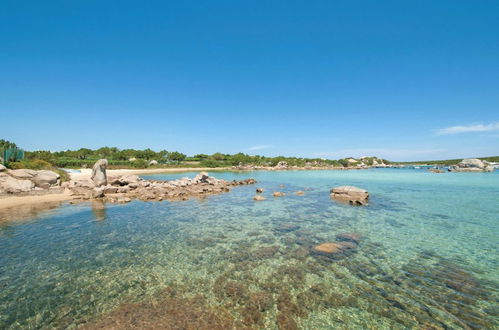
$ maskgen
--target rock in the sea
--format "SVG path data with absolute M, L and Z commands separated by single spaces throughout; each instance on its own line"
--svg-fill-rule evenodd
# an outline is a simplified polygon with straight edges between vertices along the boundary
M 354 232 L 350 232 L 352 233 L 346 233 L 338 234 L 335 238 L 339 241 L 349 241 L 358 244 L 362 238 L 362 235 L 358 233 Z
M 264 191 L 264 189 L 262 188 L 257 188 L 256 191 L 256 193 L 263 193 Z
M 464 168 L 478 168 L 482 169 L 486 167 L 485 163 L 482 160 L 478 159 L 468 158 L 470 159 L 463 159 L 458 165 L 459 167 Z
M 295 192 L 295 195 L 301 196 L 305 194 L 304 191 L 299 191 Z
M 46 170 L 40 170 L 42 171 L 37 171 L 35 176 L 31 179 L 37 187 L 44 188 L 42 189 L 47 189 L 54 185 L 58 185 L 60 182 L 60 175 L 52 171 Z
M 94 165 L 92 169 L 91 179 L 95 184 L 98 187 L 107 185 L 107 178 L 106 171 L 108 164 L 108 163 L 107 159 L 99 159 Z
M 444 173 L 444 171 L 440 169 L 431 168 L 430 167 L 429 172 L 436 173 Z
M 276 231 L 283 232 L 289 232 L 297 230 L 300 228 L 298 225 L 290 223 L 282 223 L 277 227 L 275 229 Z
M 495 169 L 494 168 L 489 162 L 478 159 L 471 158 L 469 159 L 463 159 L 458 165 L 451 168 L 451 171 L 460 172 L 491 172 Z
M 195 176 L 192 180 L 193 181 L 196 183 L 208 183 L 208 181 L 210 178 L 207 172 L 201 172 Z M 185 179 L 191 180 L 188 178 L 184 178 L 183 177 L 184 181 L 188 181 Z
M 342 186 L 331 189 L 330 194 L 331 198 L 339 201 L 348 203 L 351 205 L 367 205 L 369 195 L 367 191 L 363 189 L 357 187 L 351 186 Z
M 274 192 L 273 195 L 273 197 L 281 197 L 285 196 L 285 193 L 283 192 Z
M 2 164 L 0 164 L 0 172 L 5 171 L 7 168 Z
M 312 248 L 312 252 L 313 254 L 326 256 L 334 259 L 338 259 L 347 256 L 355 251 L 356 247 L 356 244 L 349 242 L 328 242 L 317 245 Z
M 97 187 L 92 190 L 92 198 L 101 198 L 105 196 L 105 187 Z
M 257 195 L 253 197 L 253 200 L 258 201 L 262 201 L 266 200 L 266 198 L 260 195 Z

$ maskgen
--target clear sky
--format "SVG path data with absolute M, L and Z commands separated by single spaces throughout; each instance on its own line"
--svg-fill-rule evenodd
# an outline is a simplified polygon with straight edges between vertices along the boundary
M 28 150 L 41 149 L 55 150 L 107 146 L 177 150 L 189 154 L 217 152 L 336 158 L 351 156 L 376 155 L 393 160 L 410 160 L 499 155 L 499 1 L 437 0 L 274 1 L 270 0 L 185 1 L 1 0 L 0 5 L 0 138 L 11 140 Z

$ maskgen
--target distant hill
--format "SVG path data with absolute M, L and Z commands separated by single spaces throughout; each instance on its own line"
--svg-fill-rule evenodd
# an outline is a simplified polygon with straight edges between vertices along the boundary
M 401 162 L 393 162 L 391 163 L 404 164 L 415 164 L 442 165 L 455 165 L 459 163 L 462 159 L 461 157 L 460 159 L 440 160 L 431 160 L 421 161 Z M 479 159 L 491 162 L 499 162 L 499 156 L 493 156 L 489 157 L 476 157 Z

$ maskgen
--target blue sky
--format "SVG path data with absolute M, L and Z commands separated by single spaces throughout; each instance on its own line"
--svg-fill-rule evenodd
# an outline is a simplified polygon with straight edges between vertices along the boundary
M 499 155 L 499 1 L 424 0 L 404 1 L 258 1 L 37 1 L 1 0 L 0 8 L 0 137 L 14 141 L 28 150 L 110 146 L 178 150 L 188 154 L 222 152 L 336 158 L 351 156 L 376 155 L 394 160 L 436 159 L 475 156 Z

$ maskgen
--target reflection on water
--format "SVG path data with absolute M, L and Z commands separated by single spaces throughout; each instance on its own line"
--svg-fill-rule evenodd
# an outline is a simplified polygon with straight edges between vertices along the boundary
M 105 220 L 106 216 L 106 208 L 105 203 L 103 200 L 97 199 L 96 200 L 92 200 L 91 205 L 93 214 L 94 214 L 96 222 L 97 221 L 101 221 Z
M 59 202 L 45 202 L 41 203 L 15 206 L 15 207 L 4 208 L 0 210 L 0 227 L 10 225 L 14 225 L 13 221 L 17 223 L 27 221 L 34 220 L 40 217 L 50 215 L 52 211 L 59 207 L 63 203 Z
M 231 193 L 209 197 L 202 201 L 148 203 L 136 201 L 126 205 L 108 206 L 98 203 L 64 207 L 39 221 L 9 227 L 9 235 L 0 235 L 0 328 L 47 327 L 63 328 L 76 325 L 92 328 L 180 328 L 203 329 L 254 328 L 286 329 L 375 328 L 398 329 L 497 328 L 498 275 L 497 222 L 498 204 L 494 202 L 499 194 L 497 174 L 438 175 L 402 170 L 370 170 L 350 172 L 253 172 L 267 200 L 256 204 L 252 199 L 256 187 L 246 186 L 234 188 Z M 328 192 L 331 187 L 343 184 L 355 184 L 369 190 L 373 198 L 368 207 L 352 207 L 331 201 Z M 315 253 L 312 247 L 325 242 L 347 244 L 348 249 L 333 256 Z M 222 173 L 225 178 L 245 177 L 249 174 Z M 273 191 L 285 191 L 286 197 L 272 198 Z M 294 195 L 297 190 L 307 191 L 304 196 Z

